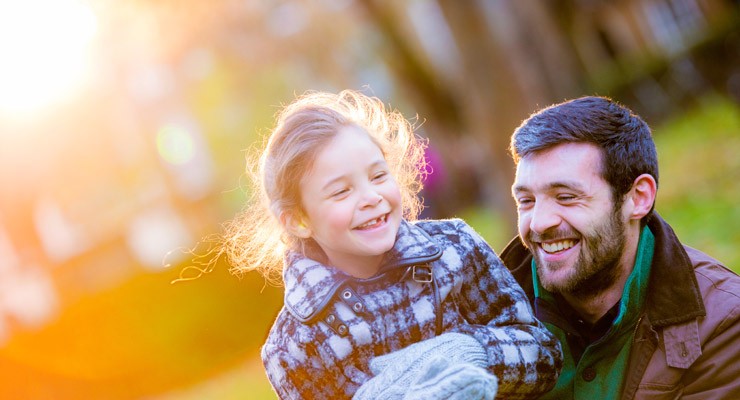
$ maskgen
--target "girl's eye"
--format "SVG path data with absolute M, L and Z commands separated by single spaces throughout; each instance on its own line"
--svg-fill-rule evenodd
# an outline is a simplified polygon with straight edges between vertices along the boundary
M 387 172 L 380 172 L 376 174 L 375 174 L 372 179 L 375 181 L 378 181 L 383 179 L 387 176 Z
M 345 188 L 332 193 L 331 197 L 333 198 L 337 198 L 341 197 L 349 192 L 349 189 Z

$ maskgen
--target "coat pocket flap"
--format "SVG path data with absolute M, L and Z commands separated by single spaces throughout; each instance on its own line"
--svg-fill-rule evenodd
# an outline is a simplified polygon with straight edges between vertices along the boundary
M 698 328 L 698 323 L 695 319 L 684 323 L 665 327 L 663 331 L 666 359 L 668 366 L 676 368 L 686 369 L 702 354 Z

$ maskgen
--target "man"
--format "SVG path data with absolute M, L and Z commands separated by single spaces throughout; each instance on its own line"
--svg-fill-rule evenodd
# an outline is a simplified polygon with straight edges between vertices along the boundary
M 658 184 L 657 153 L 648 126 L 631 111 L 605 98 L 585 97 L 546 108 L 531 116 L 513 133 L 511 151 L 517 165 L 513 194 L 518 204 L 519 234 L 500 256 L 530 297 L 537 317 L 560 339 L 564 354 L 564 367 L 555 388 L 543 398 L 559 399 L 740 399 L 740 278 L 711 257 L 682 244 L 667 223 L 653 210 Z

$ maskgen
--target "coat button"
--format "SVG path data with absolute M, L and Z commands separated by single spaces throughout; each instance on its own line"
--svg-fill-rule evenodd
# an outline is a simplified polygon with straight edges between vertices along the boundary
M 347 327 L 348 326 L 341 324 L 343 325 L 339 325 L 338 329 L 337 327 L 337 332 L 342 336 L 346 335 L 348 330 Z
M 355 312 L 362 312 L 363 308 L 363 307 L 362 303 L 358 303 L 360 302 L 356 303 L 352 306 L 352 307 Z
M 345 290 L 342 295 L 343 295 L 344 299 L 350 299 L 352 297 L 352 293 L 348 290 Z
M 582 377 L 586 382 L 590 382 L 594 380 L 596 376 L 596 372 L 594 368 L 592 367 L 587 367 L 583 370 L 582 375 Z
M 335 316 L 333 314 L 329 314 L 326 318 L 326 322 L 329 324 L 333 324 L 335 320 Z

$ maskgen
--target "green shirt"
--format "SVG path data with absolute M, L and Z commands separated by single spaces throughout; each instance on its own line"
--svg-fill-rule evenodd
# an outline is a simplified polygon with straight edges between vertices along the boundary
M 620 302 L 619 312 L 606 334 L 586 347 L 580 359 L 576 363 L 569 347 L 565 330 L 550 321 L 542 321 L 550 331 L 554 333 L 561 342 L 564 355 L 563 369 L 554 389 L 540 398 L 545 399 L 583 399 L 587 400 L 618 399 L 621 393 L 635 328 L 644 302 L 654 249 L 655 238 L 646 226 L 641 233 L 634 267 L 626 282 Z M 536 264 L 533 258 L 532 263 L 532 272 L 535 296 L 541 305 L 550 309 L 550 313 L 558 314 L 554 295 L 542 288 L 537 277 Z

